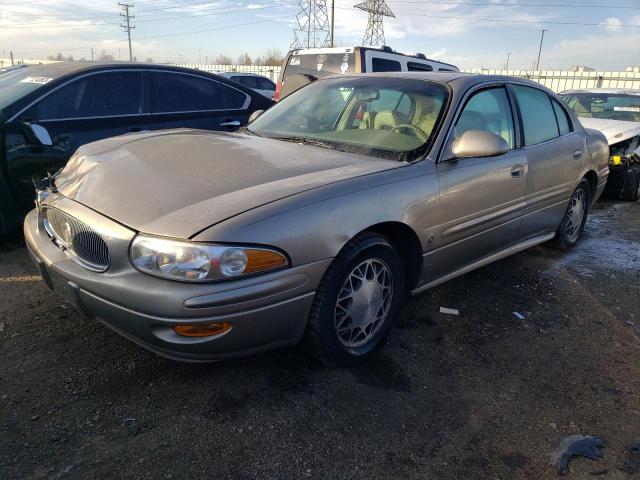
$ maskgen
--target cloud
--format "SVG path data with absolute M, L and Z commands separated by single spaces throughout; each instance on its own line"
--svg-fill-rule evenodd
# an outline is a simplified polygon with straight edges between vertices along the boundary
M 622 28 L 621 26 L 623 23 L 621 19 L 613 17 L 606 19 L 606 25 L 605 29 L 612 32 L 614 31 L 618 31 Z

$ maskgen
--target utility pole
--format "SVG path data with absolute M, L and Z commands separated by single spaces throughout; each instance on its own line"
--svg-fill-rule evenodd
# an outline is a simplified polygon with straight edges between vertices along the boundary
M 94 59 L 94 50 L 92 46 L 91 51 L 91 60 L 93 63 Z
M 14 64 L 14 58 L 13 53 L 14 52 L 10 51 L 10 55 L 11 63 L 12 67 Z
M 510 52 L 506 52 L 507 57 L 505 69 L 506 70 L 508 71 L 509 67 L 509 65 L 510 57 L 512 53 Z
M 539 71 L 540 60 L 542 47 L 545 33 L 545 32 L 549 31 L 546 29 L 542 29 L 541 32 L 541 38 L 540 43 L 538 56 L 536 64 L 536 71 Z
M 129 9 L 134 7 L 134 4 L 118 3 L 118 4 L 122 9 L 120 15 L 126 23 L 122 24 L 121 26 L 128 36 L 129 55 L 131 63 L 133 60 L 131 41 L 131 29 L 134 29 L 136 27 L 131 25 L 130 20 L 136 17 L 132 13 L 131 15 Z
M 335 46 L 334 43 L 334 27 L 335 7 L 335 0 L 331 0 L 331 13 L 330 34 L 330 42 L 329 46 L 333 48 Z

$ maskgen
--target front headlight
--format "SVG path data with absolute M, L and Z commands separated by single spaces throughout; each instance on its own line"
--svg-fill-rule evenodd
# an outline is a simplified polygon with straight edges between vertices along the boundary
M 138 235 L 131 244 L 130 255 L 132 263 L 139 271 L 173 280 L 192 282 L 203 282 L 228 279 L 277 269 L 288 265 L 288 260 L 284 255 L 272 249 L 247 246 L 240 246 L 207 244 L 185 241 L 179 241 L 157 237 Z

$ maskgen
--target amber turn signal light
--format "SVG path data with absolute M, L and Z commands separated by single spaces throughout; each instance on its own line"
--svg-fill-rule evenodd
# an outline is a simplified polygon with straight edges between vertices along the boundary
M 219 322 L 215 323 L 187 324 L 173 326 L 174 330 L 178 335 L 190 337 L 202 337 L 218 335 L 227 331 L 231 328 L 231 324 L 227 322 Z
M 243 273 L 252 273 L 269 270 L 281 267 L 286 266 L 287 261 L 283 255 L 269 250 L 246 249 L 245 251 L 247 258 L 247 265 Z

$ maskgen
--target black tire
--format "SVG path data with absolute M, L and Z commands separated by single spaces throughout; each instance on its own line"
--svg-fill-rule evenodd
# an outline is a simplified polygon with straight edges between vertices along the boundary
M 635 202 L 639 200 L 640 196 L 640 165 L 632 165 L 624 174 L 624 185 L 621 197 L 623 201 Z
M 584 177 L 574 191 L 567 207 L 561 223 L 556 232 L 556 237 L 549 243 L 556 248 L 564 250 L 571 248 L 576 244 L 581 235 L 587 220 L 589 207 L 592 198 L 590 184 Z M 571 214 L 573 206 L 574 197 L 581 194 L 584 201 L 583 213 L 578 226 L 576 221 L 571 219 Z M 573 231 L 572 226 L 578 229 Z
M 315 296 L 308 322 L 304 343 L 307 353 L 328 365 L 339 366 L 350 366 L 365 360 L 383 343 L 397 318 L 404 299 L 404 272 L 402 262 L 398 254 L 386 238 L 375 233 L 366 232 L 353 238 L 340 252 L 326 271 Z M 392 287 L 381 307 L 386 313 L 377 325 L 371 327 L 370 336 L 364 344 L 350 347 L 345 344 L 344 332 L 341 339 L 338 332 L 336 316 L 338 296 L 359 266 L 369 263 L 387 268 Z M 364 328 L 354 327 L 361 331 L 356 335 L 367 335 Z M 356 321 L 347 319 L 347 325 Z M 354 288 L 351 292 L 359 291 Z

